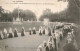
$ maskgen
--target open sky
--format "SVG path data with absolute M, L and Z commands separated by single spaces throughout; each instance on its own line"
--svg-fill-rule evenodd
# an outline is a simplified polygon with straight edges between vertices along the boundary
M 69 2 L 61 2 L 63 1 L 59 2 L 56 0 L 0 0 L 0 6 L 1 6 L 6 10 L 13 11 L 13 9 L 18 8 L 18 5 L 20 9 L 27 10 L 28 9 L 33 11 L 37 16 L 38 17 L 42 14 L 43 10 L 48 9 L 46 8 L 52 9 L 50 10 L 54 13 L 58 12 L 57 13 L 62 11 L 66 9 L 67 9 L 68 3 Z

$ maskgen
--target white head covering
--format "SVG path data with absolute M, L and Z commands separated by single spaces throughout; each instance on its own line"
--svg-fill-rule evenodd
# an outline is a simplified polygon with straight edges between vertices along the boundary
M 31 30 L 31 28 L 28 29 Z
M 11 26 L 9 29 L 9 33 L 13 33 L 12 30 Z
M 37 50 L 38 51 L 42 50 L 42 46 L 40 45 Z
M 70 32 L 67 34 L 70 35 L 72 33 Z
M 68 40 L 68 43 L 71 43 L 72 39 L 70 37 Z
M 21 28 L 24 29 L 24 27 Z
M 43 43 L 46 43 L 46 41 L 43 41 Z
M 17 28 L 15 28 L 15 29 L 18 33 Z
M 74 31 L 74 29 L 71 30 Z
M 44 41 L 43 44 L 43 46 L 47 45 L 46 41 Z
M 51 35 L 49 38 L 49 42 L 52 38 L 52 37 Z
M 33 30 L 36 30 L 35 26 L 34 28 L 33 26 Z
M 49 46 L 52 45 L 52 42 L 49 42 Z
M 4 27 L 4 32 L 7 33 L 6 27 L 5 29 Z

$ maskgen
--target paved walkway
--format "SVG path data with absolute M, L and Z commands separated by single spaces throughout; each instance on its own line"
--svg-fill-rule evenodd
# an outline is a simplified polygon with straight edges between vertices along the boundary
M 42 43 L 43 43 L 43 41 L 48 39 L 50 37 L 45 35 L 41 36 L 37 34 L 36 35 L 32 35 L 26 34 L 26 36 L 22 37 L 19 35 L 19 37 L 14 38 L 10 38 L 2 40 L 0 40 L 0 49 L 1 47 L 3 51 L 36 51 L 38 46 Z

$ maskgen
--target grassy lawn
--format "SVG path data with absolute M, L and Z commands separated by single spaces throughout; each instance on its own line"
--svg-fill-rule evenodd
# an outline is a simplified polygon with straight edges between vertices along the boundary
M 37 31 L 38 29 L 39 31 L 39 27 L 44 25 L 43 22 L 22 22 L 21 26 L 20 24 L 14 24 L 11 22 L 12 23 L 5 22 L 7 23 L 0 23 L 0 29 L 2 32 L 4 28 L 6 28 L 8 32 L 10 27 L 13 29 L 13 32 L 16 27 L 19 33 L 20 31 L 21 33 L 21 28 L 24 27 L 25 29 L 25 31 L 28 31 L 30 27 L 31 28 L 35 27 Z M 50 23 L 51 28 L 53 25 L 56 25 L 54 21 L 53 23 Z

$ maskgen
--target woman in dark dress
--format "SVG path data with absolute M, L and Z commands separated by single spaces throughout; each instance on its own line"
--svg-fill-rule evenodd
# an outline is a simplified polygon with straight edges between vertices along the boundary
M 55 47 L 55 51 L 57 51 L 56 39 L 56 38 L 55 34 L 52 35 L 54 36 L 53 39 Z
M 3 33 L 4 39 L 7 39 L 7 31 L 4 27 L 4 32 Z
M 55 31 L 55 26 L 53 26 L 52 33 L 56 32 Z
M 43 34 L 45 34 L 45 28 L 43 31 Z
M 36 29 L 37 28 L 33 27 L 33 34 L 36 34 Z
M 49 51 L 55 51 L 55 49 L 53 47 L 51 41 L 49 44 Z
M 2 39 L 2 35 L 1 34 L 2 34 L 0 30 L 0 40 Z
M 49 48 L 45 40 L 43 43 L 43 51 L 49 51 Z
M 14 37 L 18 37 L 17 33 L 17 29 L 15 27 L 14 33 Z
M 43 27 L 43 33 L 45 36 L 45 27 Z
M 21 34 L 21 36 L 25 36 L 25 32 L 24 27 L 22 27 Z
M 52 36 L 51 29 L 48 29 L 49 33 L 49 34 L 47 35 Z
M 39 35 L 43 35 L 42 34 L 40 29 Z
M 13 38 L 13 36 L 12 33 L 13 35 L 12 29 L 11 27 L 9 30 L 9 34 L 8 38 Z
M 48 36 L 52 36 L 52 32 L 50 27 L 47 27 L 48 31 Z
M 42 27 L 40 27 L 39 30 L 39 35 L 42 35 Z
M 29 35 L 33 34 L 32 33 L 32 29 L 30 27 L 29 29 Z

